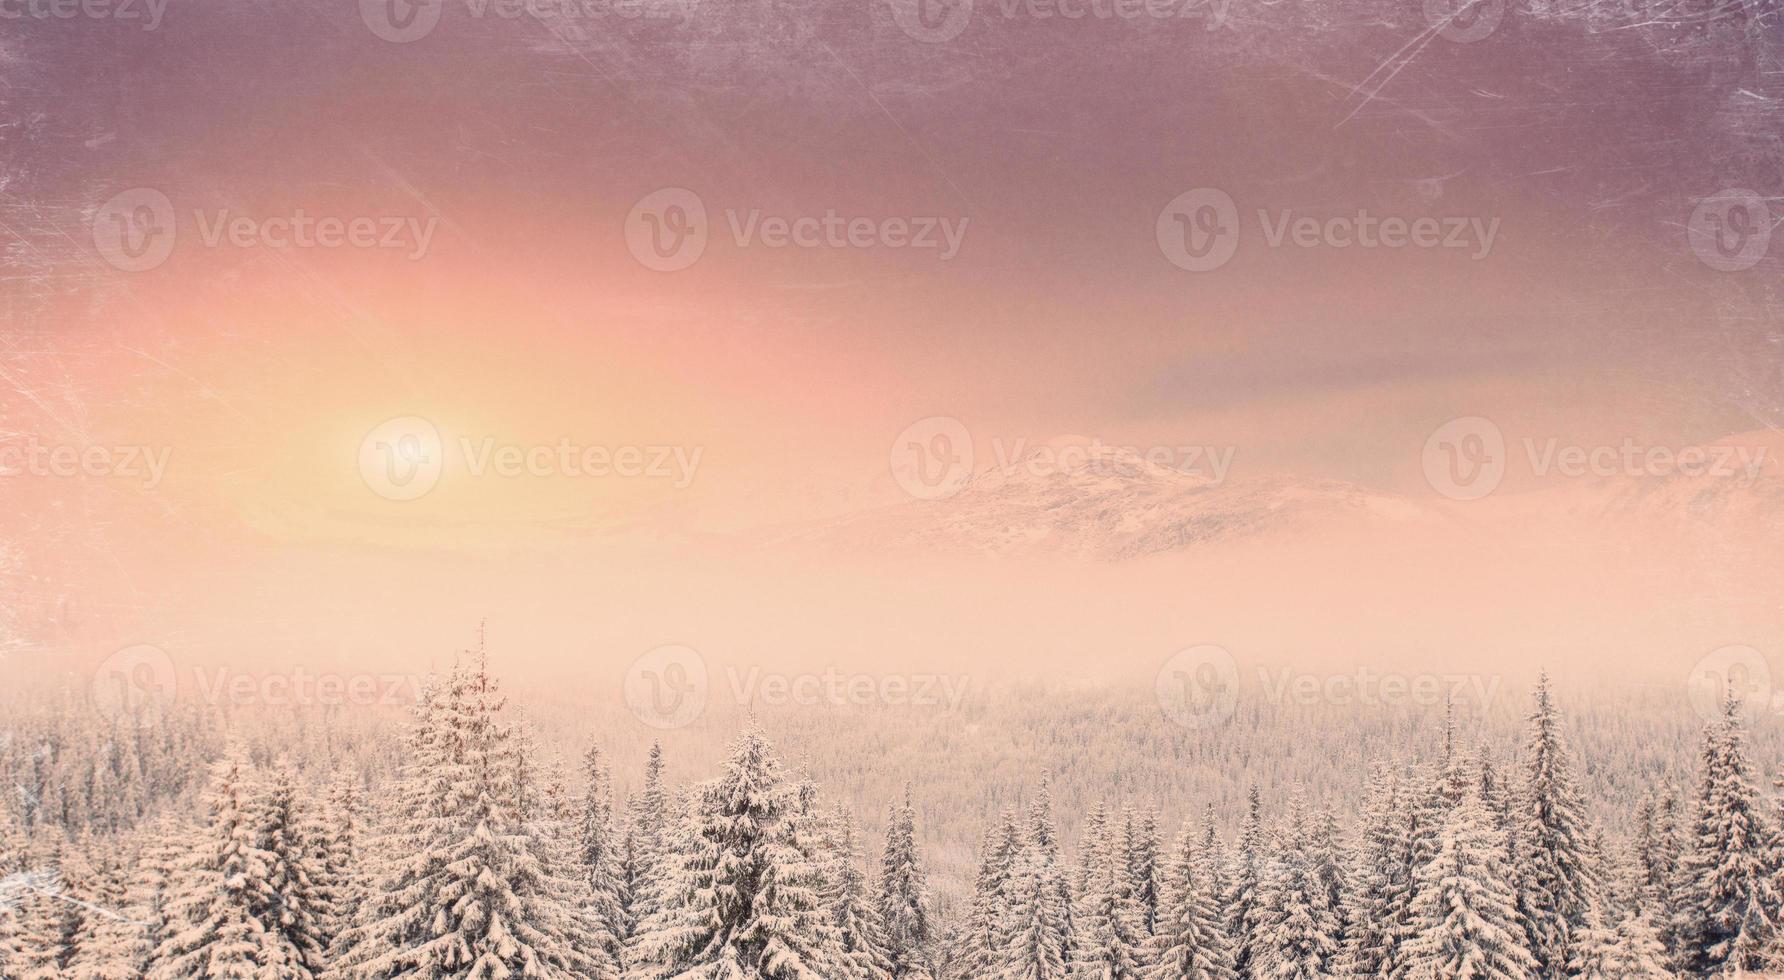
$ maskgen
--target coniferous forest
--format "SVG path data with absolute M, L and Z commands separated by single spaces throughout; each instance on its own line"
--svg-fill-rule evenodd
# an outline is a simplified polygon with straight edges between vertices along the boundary
M 696 781 L 671 778 L 671 761 L 653 747 L 636 792 L 618 799 L 608 755 L 590 744 L 573 767 L 550 759 L 478 650 L 424 686 L 404 734 L 399 764 L 389 779 L 255 763 L 229 738 L 187 793 L 158 798 L 142 755 L 110 751 L 90 772 L 81 826 L 28 804 L 10 807 L 0 828 L 0 973 L 10 980 L 496 978 L 771 980 L 1312 980 L 1316 978 L 1613 980 L 1740 975 L 1784 961 L 1784 820 L 1762 790 L 1736 697 L 1703 732 L 1697 786 L 1688 794 L 1649 793 L 1622 834 L 1610 835 L 1589 818 L 1577 758 L 1545 675 L 1532 692 L 1521 750 L 1503 764 L 1466 743 L 1452 718 L 1433 757 L 1381 759 L 1366 774 L 1359 813 L 1312 806 L 1298 792 L 1270 802 L 1253 786 L 1235 823 L 1192 801 L 1175 801 L 1192 819 L 1163 827 L 1157 801 L 1109 800 L 1079 815 L 1077 840 L 1064 840 L 1049 777 L 1042 770 L 1025 801 L 985 825 L 969 894 L 943 911 L 932 892 L 913 782 L 885 816 L 883 839 L 867 839 L 855 814 L 782 756 L 765 726 L 751 722 L 732 739 L 720 770 Z

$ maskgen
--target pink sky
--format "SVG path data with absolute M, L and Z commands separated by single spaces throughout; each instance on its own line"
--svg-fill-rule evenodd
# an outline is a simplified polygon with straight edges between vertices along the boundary
M 897 500 L 885 463 L 893 436 L 918 418 L 953 415 L 981 438 L 1042 440 L 1072 432 L 1124 443 L 1234 445 L 1237 476 L 1292 474 L 1427 496 L 1419 452 L 1432 428 L 1455 415 L 1490 416 L 1512 437 L 1683 446 L 1763 429 L 1778 420 L 1776 253 L 1745 273 L 1716 272 L 1694 257 L 1682 227 L 1698 199 L 1733 185 L 1772 195 L 1739 91 L 1755 84 L 1737 57 L 1706 81 L 1706 54 L 1516 17 L 1483 42 L 1433 41 L 1387 81 L 1376 70 L 1426 27 L 1415 5 L 1237 5 L 1233 25 L 1007 20 L 989 3 L 957 40 L 927 45 L 900 34 L 883 9 L 703 5 L 688 24 L 599 23 L 567 45 L 538 22 L 474 20 L 456 3 L 433 35 L 408 45 L 380 42 L 351 9 L 172 8 L 158 30 L 44 21 L 0 49 L 15 72 L 9 114 L 33 106 L 4 206 L 22 274 L 7 279 L 8 325 L 0 337 L 0 427 L 11 442 L 157 447 L 172 454 L 155 488 L 117 479 L 8 479 L 5 533 L 23 555 L 22 589 L 49 650 L 88 659 L 129 641 L 203 650 L 262 643 L 287 655 L 447 644 L 481 614 L 565 658 L 695 632 L 771 647 L 776 630 L 746 613 L 759 600 L 790 612 L 834 575 L 860 588 L 790 646 L 894 656 L 974 620 L 974 604 L 893 590 L 924 612 L 871 643 L 855 635 L 902 608 L 871 597 L 899 577 L 889 568 L 753 572 L 709 537 Z M 703 453 L 694 481 L 448 478 L 423 500 L 396 503 L 371 493 L 356 467 L 361 438 L 384 419 L 427 417 L 446 436 L 525 444 L 672 445 Z M 1255 214 L 1463 217 L 1498 223 L 1491 252 L 1269 248 Z M 966 221 L 958 255 L 884 248 L 776 249 L 731 241 L 725 210 Z M 425 252 L 205 246 L 201 215 L 278 216 L 305 213 L 437 221 Z M 1160 208 L 1191 187 L 1221 187 L 1247 226 L 1236 258 L 1213 273 L 1188 273 L 1166 262 L 1154 238 Z M 92 217 L 114 193 L 156 187 L 174 204 L 179 243 L 160 267 L 130 274 L 106 266 L 90 249 Z M 623 223 L 636 200 L 662 186 L 694 189 L 714 226 L 706 253 L 688 270 L 654 272 L 628 252 Z M 1293 540 L 1236 584 L 1234 625 L 1282 647 L 1318 645 L 1319 634 L 1258 626 L 1286 596 L 1268 569 L 1294 555 L 1301 586 L 1353 573 L 1341 553 Z M 1559 623 L 1566 612 L 1503 575 L 1505 559 L 1421 634 L 1478 624 L 1509 589 Z M 1379 594 L 1335 586 L 1312 619 L 1415 649 L 1368 606 Z M 1071 588 L 1018 573 L 985 586 L 977 607 L 1016 617 Z M 633 622 L 609 628 L 558 607 L 581 589 L 638 591 Z M 1640 594 L 1717 585 L 1694 568 L 1667 586 L 1605 586 L 1593 622 Z M 1405 566 L 1392 541 L 1376 543 L 1385 588 L 1409 588 L 1438 549 Z M 1187 630 L 1162 594 L 1135 645 L 1150 649 Z M 601 537 L 614 525 L 677 538 L 673 550 Z M 1591 550 L 1565 564 L 1586 579 L 1621 560 Z M 70 596 L 84 625 L 47 625 Z

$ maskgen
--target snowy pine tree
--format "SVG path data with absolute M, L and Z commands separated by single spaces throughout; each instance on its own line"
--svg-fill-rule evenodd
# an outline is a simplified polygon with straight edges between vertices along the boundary
M 68 962 L 66 976 L 71 980 L 135 980 L 145 971 L 148 953 L 147 932 L 143 922 L 133 917 L 141 913 L 133 904 L 125 865 L 114 855 L 104 855 L 96 862 L 93 888 L 81 899 L 88 904 L 81 909 L 81 923 L 72 943 L 72 954 Z
M 1419 869 L 1406 946 L 1406 976 L 1420 980 L 1528 980 L 1537 968 L 1515 910 L 1516 897 L 1506 879 L 1503 836 L 1493 825 L 1493 818 L 1477 796 L 1470 796 L 1451 810 L 1438 836 L 1440 847 L 1432 860 Z
M 1009 884 L 1008 941 L 1003 947 L 1000 967 L 996 972 L 967 975 L 977 977 L 996 977 L 1000 980 L 1064 980 L 1068 975 L 1065 905 L 1058 886 L 1061 879 L 1040 848 L 1030 848 L 1019 853 L 1012 869 Z
M 1519 910 L 1526 921 L 1529 952 L 1536 958 L 1540 977 L 1556 979 L 1565 973 L 1571 933 L 1583 924 L 1587 912 L 1599 899 L 1591 861 L 1590 834 L 1582 804 L 1571 777 L 1571 764 L 1545 673 L 1539 679 L 1527 742 L 1519 828 L 1522 850 L 1519 862 Z
M 253 815 L 248 804 L 248 770 L 239 756 L 232 754 L 216 765 L 208 795 L 209 823 L 191 840 L 188 860 L 175 874 L 166 937 L 151 956 L 148 980 L 188 980 L 199 977 L 221 980 L 259 980 L 263 974 L 263 952 L 273 941 L 255 912 L 269 904 L 268 856 L 257 847 Z
M 800 848 L 794 816 L 798 801 L 763 735 L 753 728 L 738 736 L 722 776 L 703 787 L 690 822 L 693 832 L 690 851 L 665 872 L 664 905 L 642 924 L 627 976 L 692 980 L 831 980 L 821 972 L 839 943 L 822 905 L 822 869 L 811 866 Z
M 1140 914 L 1140 925 L 1145 935 L 1151 937 L 1156 930 L 1160 901 L 1158 879 L 1160 845 L 1157 808 L 1152 806 L 1138 823 L 1131 822 L 1127 842 L 1128 872 L 1134 900 Z
M 1731 694 L 1726 701 L 1722 718 L 1707 728 L 1702 754 L 1702 776 L 1695 825 L 1678 886 L 1679 962 L 1686 970 L 1704 975 L 1761 968 L 1776 930 L 1779 907 L 1777 846 L 1750 776 L 1738 701 Z
M 1278 859 L 1273 864 L 1272 879 L 1264 893 L 1270 897 L 1258 919 L 1251 970 L 1258 980 L 1320 980 L 1332 974 L 1339 949 L 1339 921 L 1331 906 L 1327 884 L 1320 879 L 1313 833 L 1303 803 L 1297 798 L 1293 805 L 1290 820 L 1281 835 Z
M 367 887 L 362 850 L 365 818 L 356 778 L 346 777 L 336 780 L 321 811 L 310 824 L 309 832 L 313 853 L 313 882 L 315 886 L 317 915 L 328 943 L 327 949 L 331 959 L 335 954 L 338 939 L 352 926 L 355 911 L 362 907 Z
M 631 931 L 624 900 L 622 856 L 613 821 L 613 804 L 611 778 L 597 747 L 591 746 L 583 758 L 584 795 L 577 825 L 577 870 L 588 891 L 589 914 L 595 921 L 595 927 L 605 934 L 604 948 L 607 958 L 617 965 L 622 961 L 624 941 Z
M 1228 934 L 1234 939 L 1234 965 L 1240 980 L 1258 980 L 1253 964 L 1260 952 L 1257 930 L 1265 909 L 1264 895 L 1266 867 L 1265 843 L 1260 792 L 1254 784 L 1249 791 L 1246 813 L 1237 843 L 1226 906 Z
M 1142 975 L 1146 962 L 1145 937 L 1140 930 L 1141 918 L 1133 894 L 1125 844 L 1126 836 L 1119 823 L 1103 820 L 1095 837 L 1088 837 L 1081 845 L 1085 865 L 1079 870 L 1083 883 L 1075 924 L 1077 929 L 1069 974 L 1079 980 L 1134 980 Z M 1100 805 L 1097 812 L 1106 814 L 1106 808 Z
M 891 980 L 893 966 L 886 951 L 887 943 L 877 904 L 871 900 L 866 876 L 859 865 L 862 860 L 853 815 L 839 804 L 827 824 L 830 836 L 827 842 L 831 865 L 825 876 L 828 892 L 825 899 L 839 948 L 840 980 Z
M 1033 859 L 1028 866 L 1029 872 L 1045 878 L 1051 883 L 1061 936 L 1062 955 L 1069 963 L 1074 941 L 1073 894 L 1062 859 L 1058 830 L 1054 820 L 1050 772 L 1043 770 L 1035 799 L 1030 806 L 1024 850 Z M 1042 915 L 1037 911 L 1030 914 L 1031 919 Z
M 887 833 L 880 877 L 880 908 L 887 935 L 889 956 L 892 962 L 894 976 L 900 980 L 931 977 L 933 930 L 929 917 L 926 879 L 919 855 L 910 784 L 906 784 L 903 804 L 893 808 Z
M 1235 976 L 1230 945 L 1219 913 L 1213 871 L 1216 858 L 1209 847 L 1197 845 L 1208 838 L 1198 836 L 1187 822 L 1176 842 L 1165 871 L 1161 889 L 1162 907 L 1157 930 L 1152 940 L 1147 980 L 1232 980 Z
M 1012 905 L 1011 882 L 1014 866 L 1020 852 L 1021 842 L 1013 811 L 1006 811 L 1002 820 L 988 831 L 981 851 L 982 856 L 969 915 L 962 937 L 961 948 L 956 958 L 969 976 L 989 976 L 1002 966 Z
M 500 717 L 503 704 L 481 648 L 456 666 L 444 688 L 427 698 L 427 714 L 413 744 L 417 753 L 404 794 L 413 811 L 406 816 L 399 855 L 382 880 L 377 917 L 359 934 L 342 972 L 351 977 L 493 977 L 513 975 L 558 979 L 612 976 L 597 951 L 584 943 L 579 908 L 567 907 L 560 877 L 543 864 L 543 836 L 519 816 L 537 797 L 534 790 L 518 782 L 522 769 L 515 760 L 511 733 Z
M 305 836 L 306 817 L 300 812 L 297 792 L 287 769 L 281 766 L 261 797 L 254 802 L 254 845 L 265 857 L 266 893 L 253 912 L 262 920 L 266 943 L 262 961 L 267 976 L 288 980 L 310 980 L 324 970 L 326 942 L 318 912 L 324 901 L 312 879 L 316 871 L 315 854 Z
M 1588 915 L 1585 927 L 1579 931 L 1568 972 L 1572 980 L 1672 980 L 1675 976 L 1665 965 L 1665 954 L 1654 928 L 1644 913 L 1626 914 L 1615 927 L 1605 925 L 1598 909 Z

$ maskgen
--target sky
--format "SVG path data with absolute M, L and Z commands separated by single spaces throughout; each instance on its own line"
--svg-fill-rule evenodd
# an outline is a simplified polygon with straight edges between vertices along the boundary
M 1441 4 L 1312 1 L 1097 5 L 1071 19 L 1050 2 L 616 5 L 167 3 L 103 17 L 24 14 L 0 44 L 5 318 L 0 333 L 0 445 L 159 454 L 161 474 L 0 477 L 11 584 L 33 655 L 74 672 L 128 643 L 155 643 L 188 658 L 415 658 L 454 648 L 483 618 L 545 665 L 622 662 L 653 637 L 875 661 L 972 643 L 986 660 L 1081 665 L 1087 619 L 1054 619 L 1078 580 L 1018 563 L 919 570 L 861 555 L 847 567 L 737 555 L 752 534 L 907 501 L 887 461 L 909 425 L 956 419 L 980 448 L 1078 435 L 1130 446 L 1233 446 L 1234 478 L 1332 480 L 1435 504 L 1422 449 L 1448 419 L 1486 417 L 1514 443 L 1767 446 L 1784 410 L 1778 285 L 1784 247 L 1763 241 L 1784 204 L 1778 20 L 1741 7 L 1649 17 L 1637 4 L 1491 6 L 1492 17 L 1451 21 Z M 1377 528 L 1364 547 L 1384 571 L 1375 593 L 1338 588 L 1272 649 L 1395 646 L 1409 651 L 1496 616 L 1504 591 L 1530 592 L 1531 623 L 1564 622 L 1545 571 L 1521 584 L 1496 562 L 1448 613 L 1401 637 L 1380 599 L 1446 560 Z M 1239 559 L 1225 628 L 1253 636 L 1291 596 L 1275 567 L 1306 587 L 1355 572 L 1328 544 L 1286 534 Z M 1105 587 L 1152 592 L 1135 645 L 1149 651 L 1206 628 L 1158 574 L 1114 571 Z M 444 468 L 424 497 L 395 500 L 375 474 L 408 435 Z M 1642 596 L 1727 587 L 1697 565 L 1674 581 L 1595 593 L 1596 617 L 1612 617 Z M 567 476 L 590 449 L 634 448 L 653 475 Z M 1360 225 L 1423 220 L 1449 245 L 1365 246 Z M 1614 577 L 1622 559 L 1589 548 L 1559 566 L 1578 580 Z M 551 470 L 504 477 L 472 463 L 507 445 Z M 293 240 L 303 219 L 360 225 L 359 244 Z M 1234 251 L 1211 269 L 1194 267 L 1210 215 Z M 1189 581 L 1213 591 L 1234 565 L 1201 555 Z M 775 222 L 804 218 L 813 245 L 776 244 Z M 1225 196 L 1231 212 L 1176 205 L 1203 188 Z M 1494 511 L 1543 483 L 1512 472 Z M 1720 218 L 1740 240 L 1717 252 L 1703 230 Z M 1767 607 L 1713 629 L 1737 634 L 1776 615 Z M 814 623 L 788 639 L 763 610 Z M 1478 654 L 1532 637 L 1491 631 Z M 1033 618 L 1032 637 L 993 620 Z

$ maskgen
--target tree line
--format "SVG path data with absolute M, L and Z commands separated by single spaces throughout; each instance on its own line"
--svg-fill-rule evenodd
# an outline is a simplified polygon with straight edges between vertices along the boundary
M 1007 809 L 985 832 L 970 901 L 944 920 L 935 912 L 910 788 L 892 808 L 877 862 L 870 868 L 853 814 L 783 763 L 757 725 L 738 734 L 717 777 L 672 787 L 661 750 L 652 748 L 640 791 L 619 804 L 603 752 L 589 747 L 573 779 L 511 715 L 480 649 L 426 688 L 415 708 L 398 777 L 372 795 L 349 774 L 320 787 L 228 748 L 212 767 L 198 820 L 164 813 L 134 831 L 77 835 L 0 818 L 0 975 L 10 980 L 394 980 L 400 978 L 663 980 L 1614 980 L 1730 975 L 1784 963 L 1784 821 L 1757 789 L 1736 699 L 1705 732 L 1694 800 L 1656 789 L 1640 806 L 1632 836 L 1612 842 L 1589 821 L 1546 677 L 1537 684 L 1522 755 L 1504 768 L 1483 750 L 1462 751 L 1452 722 L 1436 759 L 1378 763 L 1354 821 L 1294 798 L 1273 815 L 1253 788 L 1235 836 L 1224 840 L 1212 806 L 1166 841 L 1155 809 L 1096 804 L 1068 859 L 1045 774 L 1025 807 Z

